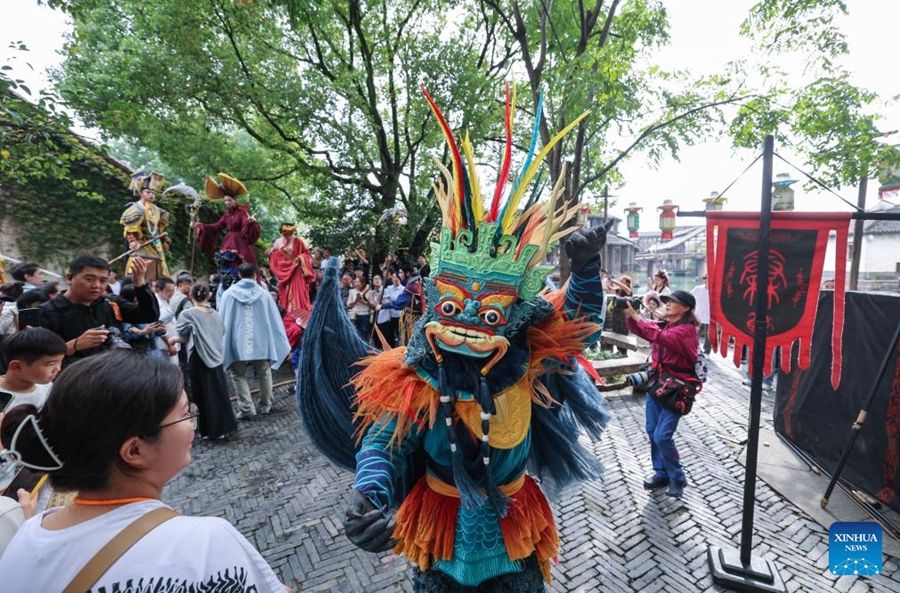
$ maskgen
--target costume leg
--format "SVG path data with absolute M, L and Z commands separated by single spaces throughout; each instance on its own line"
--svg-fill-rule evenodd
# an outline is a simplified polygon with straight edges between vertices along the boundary
M 145 274 L 146 279 L 151 280 L 156 280 L 163 277 L 163 265 L 162 260 L 148 258 L 144 261 L 148 262 Z
M 422 571 L 416 567 L 413 567 L 413 591 L 416 593 L 475 593 L 480 590 L 476 587 L 468 587 L 461 585 L 444 573 L 433 569 Z
M 234 361 L 230 368 L 233 378 L 236 392 L 239 398 L 239 405 L 241 413 L 245 415 L 252 415 L 256 413 L 255 406 L 251 397 L 247 377 L 248 368 L 246 362 L 242 361 Z
M 525 566 L 521 572 L 503 575 L 489 579 L 474 588 L 462 585 L 446 574 L 437 570 L 420 571 L 417 567 L 413 569 L 413 590 L 417 593 L 544 593 L 546 589 L 541 571 L 536 558 L 534 554 L 525 560 Z
M 652 465 L 656 476 L 663 477 L 667 475 L 661 452 L 655 440 L 655 435 L 660 419 L 660 415 L 663 408 L 654 398 L 653 394 L 645 393 L 645 401 L 646 431 L 650 440 Z
M 271 409 L 273 398 L 272 375 L 269 360 L 256 360 L 253 364 L 260 387 L 260 408 L 264 413 Z
M 686 480 L 674 440 L 674 433 L 681 417 L 676 413 L 661 407 L 658 419 L 652 439 L 655 443 L 665 468 L 665 472 L 671 482 L 678 484 L 685 484 Z
M 532 555 L 525 560 L 525 565 L 522 572 L 503 575 L 487 580 L 479 586 L 478 591 L 485 593 L 544 593 L 546 589 L 541 571 L 536 556 Z

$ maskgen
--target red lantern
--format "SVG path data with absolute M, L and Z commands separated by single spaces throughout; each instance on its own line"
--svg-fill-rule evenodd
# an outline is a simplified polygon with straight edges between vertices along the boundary
M 591 213 L 591 208 L 588 206 L 581 206 L 578 210 L 576 216 L 576 226 L 583 228 L 588 227 L 588 218 Z
M 661 240 L 665 241 L 673 239 L 673 233 L 676 227 L 676 215 L 675 211 L 680 207 L 674 204 L 671 199 L 665 199 L 662 206 L 656 207 L 660 212 L 659 227 L 661 231 Z
M 630 232 L 629 237 L 633 239 L 639 237 L 640 215 L 638 213 L 644 209 L 638 206 L 636 202 L 631 202 L 628 207 L 623 210 L 627 213 L 626 222 L 627 228 Z

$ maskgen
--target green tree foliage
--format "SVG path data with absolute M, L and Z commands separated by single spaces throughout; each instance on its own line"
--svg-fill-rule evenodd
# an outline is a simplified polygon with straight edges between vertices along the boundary
M 759 148 L 761 135 L 774 134 L 778 144 L 790 146 L 802 155 L 809 170 L 828 185 L 838 187 L 855 184 L 882 167 L 896 166 L 900 161 L 900 151 L 881 141 L 886 130 L 879 129 L 880 114 L 875 109 L 878 98 L 874 93 L 850 84 L 851 73 L 845 71 L 838 65 L 849 49 L 837 22 L 848 10 L 842 0 L 772 0 L 755 4 L 741 29 L 774 63 L 800 55 L 807 56 L 805 78 L 789 80 L 783 69 L 763 63 L 759 69 L 760 83 L 773 88 L 772 92 L 755 97 L 741 106 L 729 127 L 736 147 Z
M 361 240 L 383 210 L 402 205 L 410 212 L 402 243 L 421 250 L 437 219 L 433 200 L 428 197 L 433 156 L 441 157 L 439 132 L 417 85 L 424 82 L 454 118 L 454 124 L 480 131 L 486 112 L 500 124 L 483 97 L 495 95 L 498 85 L 491 81 L 506 58 L 485 35 L 451 35 L 442 11 L 450 5 L 429 0 L 327 2 L 323 3 L 213 0 L 199 4 L 162 0 L 73 0 L 61 3 L 73 16 L 76 27 L 58 83 L 62 94 L 88 124 L 96 125 L 111 135 L 130 139 L 157 152 L 179 176 L 199 181 L 207 172 L 226 171 L 244 180 L 266 203 L 289 202 L 303 221 L 328 230 L 356 226 L 356 240 Z M 464 10 L 454 13 L 465 23 L 470 20 Z
M 300 0 L 211 0 L 199 4 L 163 0 L 57 0 L 73 17 L 75 28 L 57 84 L 63 96 L 86 122 L 160 155 L 173 176 L 199 184 L 205 174 L 222 170 L 243 179 L 272 220 L 292 212 L 313 229 L 313 241 L 340 249 L 363 244 L 376 254 L 384 250 L 393 229 L 375 227 L 382 211 L 403 205 L 410 223 L 400 230 L 400 244 L 419 252 L 439 220 L 429 187 L 435 170 L 430 160 L 448 158 L 438 128 L 417 87 L 424 82 L 445 112 L 454 131 L 470 131 L 482 169 L 495 167 L 503 140 L 500 81 L 518 72 L 521 115 L 516 127 L 515 146 L 526 149 L 540 92 L 547 91 L 540 140 L 544 144 L 585 110 L 593 111 L 549 157 L 550 183 L 556 181 L 568 160 L 567 201 L 595 197 L 603 184 L 620 182 L 617 165 L 638 152 L 653 161 L 728 129 L 739 146 L 757 145 L 765 132 L 776 131 L 826 164 L 867 147 L 878 134 L 868 108 L 872 96 L 844 82 L 832 65 L 848 50 L 835 22 L 846 9 L 840 0 L 765 0 L 754 6 L 742 31 L 760 50 L 753 62 L 737 61 L 717 75 L 698 77 L 686 71 L 663 71 L 649 58 L 669 41 L 666 5 L 660 0 L 563 1 L 473 0 L 451 3 L 434 0 L 363 0 L 311 2 Z M 777 66 L 785 52 L 815 60 L 820 76 L 796 89 Z M 860 174 L 850 167 L 841 178 Z
M 36 179 L 62 180 L 71 177 L 71 164 L 79 158 L 92 156 L 91 151 L 77 150 L 80 140 L 69 131 L 70 119 L 62 109 L 53 91 L 43 90 L 34 98 L 30 88 L 20 79 L 13 77 L 14 65 L 18 62 L 31 69 L 31 65 L 19 59 L 29 51 L 22 42 L 13 42 L 8 45 L 17 53 L 0 68 L 0 184 L 8 187 L 12 184 L 21 184 Z M 79 178 L 74 181 L 76 187 L 84 187 L 85 179 Z

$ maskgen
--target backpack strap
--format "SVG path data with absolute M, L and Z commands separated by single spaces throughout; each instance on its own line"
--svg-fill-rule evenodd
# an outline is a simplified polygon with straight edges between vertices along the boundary
M 190 297 L 186 297 L 180 301 L 173 314 L 176 318 L 183 312 L 186 305 L 190 300 Z
M 161 524 L 179 515 L 167 506 L 150 511 L 128 525 L 94 555 L 63 591 L 63 593 L 84 593 L 90 590 L 93 586 L 123 554 L 148 533 Z

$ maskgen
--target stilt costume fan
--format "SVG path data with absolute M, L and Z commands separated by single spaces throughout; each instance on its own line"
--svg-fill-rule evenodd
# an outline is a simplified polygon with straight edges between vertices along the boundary
M 424 280 L 426 307 L 407 346 L 376 353 L 358 337 L 338 298 L 336 270 L 329 268 L 305 335 L 297 391 L 301 414 L 313 441 L 335 464 L 355 470 L 354 490 L 345 523 L 347 535 L 358 547 L 375 552 L 390 549 L 414 562 L 414 586 L 417 591 L 449 591 L 486 584 L 516 591 L 543 591 L 560 545 L 552 513 L 538 482 L 551 476 L 560 485 L 599 477 L 602 469 L 595 456 L 577 443 L 581 431 L 598 440 L 608 419 L 581 352 L 599 338 L 603 312 L 600 253 L 606 241 L 606 228 L 575 231 L 569 224 L 578 206 L 556 205 L 563 188 L 560 180 L 542 202 L 539 187 L 531 187 L 545 156 L 581 118 L 562 131 L 535 155 L 541 110 L 539 106 L 530 150 L 518 175 L 510 176 L 514 99 L 507 88 L 505 122 L 507 138 L 498 181 L 490 199 L 484 196 L 468 136 L 459 144 L 432 98 L 424 93 L 450 147 L 451 169 L 437 164 L 441 174 L 434 187 L 442 212 L 440 243 L 431 245 L 437 274 Z M 564 252 L 571 262 L 572 277 L 562 290 L 541 290 L 552 267 L 543 265 L 545 255 L 567 236 Z

